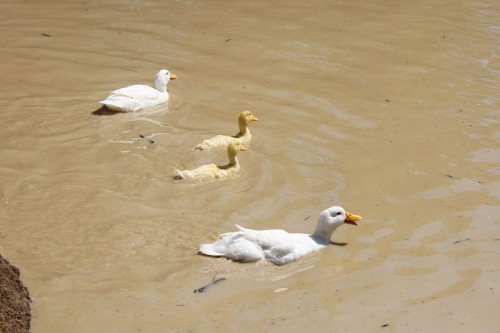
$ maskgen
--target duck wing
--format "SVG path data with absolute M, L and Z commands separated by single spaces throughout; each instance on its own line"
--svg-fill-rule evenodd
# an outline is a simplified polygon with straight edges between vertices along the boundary
M 307 234 L 289 233 L 281 229 L 267 230 L 257 230 L 247 229 L 237 226 L 244 238 L 257 246 L 263 254 L 265 260 L 269 261 L 277 265 L 283 265 L 298 259 L 305 254 L 317 249 L 317 244 Z
M 213 256 L 222 256 L 235 261 L 245 262 L 249 262 L 261 260 L 266 260 L 277 265 L 283 265 L 295 260 L 310 252 L 318 250 L 324 246 L 317 243 L 307 234 L 289 233 L 283 230 L 278 229 L 270 230 L 259 230 L 247 229 L 237 225 L 238 231 L 222 234 L 219 240 L 211 244 L 204 244 L 200 246 L 200 252 L 206 255 Z
M 118 89 L 112 92 L 109 96 L 119 96 L 128 98 L 132 98 L 144 100 L 151 99 L 157 99 L 161 93 L 157 90 L 149 86 L 145 85 L 132 85 L 127 87 Z
M 238 140 L 237 138 L 231 136 L 225 135 L 218 135 L 216 136 L 205 140 L 201 143 L 197 145 L 192 149 L 195 150 L 204 150 L 218 147 L 222 147 L 227 148 L 228 145 L 232 142 Z
M 200 247 L 199 252 L 209 256 L 224 257 L 235 261 L 246 262 L 252 262 L 264 259 L 263 255 L 259 248 L 252 242 L 244 238 L 242 233 L 238 232 L 233 232 L 227 233 L 221 235 L 219 240 L 210 244 L 202 244 Z

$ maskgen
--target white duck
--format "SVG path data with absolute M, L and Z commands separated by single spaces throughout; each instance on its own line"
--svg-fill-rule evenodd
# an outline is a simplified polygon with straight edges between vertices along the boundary
M 251 111 L 243 111 L 238 118 L 239 131 L 236 135 L 232 136 L 226 135 L 219 135 L 209 139 L 205 140 L 200 144 L 199 144 L 192 150 L 203 150 L 212 148 L 217 147 L 226 147 L 230 142 L 237 141 L 244 143 L 251 141 L 251 135 L 250 131 L 248 127 L 249 123 L 259 120 Z
M 196 178 L 218 178 L 227 176 L 234 173 L 238 172 L 240 168 L 239 162 L 237 158 L 237 154 L 241 151 L 247 151 L 247 149 L 242 143 L 238 142 L 231 142 L 227 148 L 227 152 L 229 160 L 228 164 L 220 166 L 212 164 L 203 165 L 195 169 L 191 170 L 183 170 L 175 169 L 173 179 Z
M 337 206 L 333 206 L 321 212 L 319 216 L 316 229 L 313 234 L 289 233 L 283 230 L 258 230 L 246 229 L 236 225 L 239 231 L 226 233 L 221 235 L 219 240 L 211 244 L 204 244 L 200 246 L 199 252 L 208 256 L 225 257 L 234 261 L 249 262 L 264 260 L 271 262 L 277 265 L 283 265 L 296 260 L 309 253 L 317 251 L 329 245 L 332 234 L 338 227 L 345 223 L 357 225 L 356 221 L 362 220 L 361 216 L 348 213 L 341 207 Z
M 161 69 L 156 75 L 154 80 L 153 87 L 145 85 L 132 85 L 113 91 L 105 100 L 98 102 L 113 111 L 122 112 L 134 112 L 144 108 L 149 107 L 163 103 L 167 101 L 169 97 L 167 90 L 167 85 L 170 80 L 176 79 L 176 76 L 165 69 Z

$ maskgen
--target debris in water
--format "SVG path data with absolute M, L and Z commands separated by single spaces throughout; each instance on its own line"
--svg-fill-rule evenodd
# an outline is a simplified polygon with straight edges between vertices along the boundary
M 42 33 L 40 34 L 46 37 L 51 37 L 51 35 L 46 33 Z
M 147 137 L 142 134 L 140 134 L 139 137 L 146 139 L 152 144 L 154 143 L 154 140 L 151 139 Z
M 458 240 L 452 243 L 454 244 L 461 243 L 459 242 L 464 242 L 470 240 L 469 238 L 465 238 L 467 239 Z
M 218 274 L 215 274 L 211 282 L 208 284 L 200 288 L 194 290 L 194 293 L 202 293 L 204 292 L 206 288 L 210 287 L 210 286 L 222 281 L 227 280 L 223 277 L 218 279 L 215 279 L 217 275 Z
M 390 326 L 388 325 L 390 324 L 385 324 L 380 327 L 384 328 Z

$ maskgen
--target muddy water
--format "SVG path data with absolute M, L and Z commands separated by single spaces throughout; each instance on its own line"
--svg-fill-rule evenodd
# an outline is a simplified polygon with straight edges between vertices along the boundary
M 499 63 L 499 3 L 494 1 L 308 1 L 268 2 L 87 0 L 83 1 L 13 1 L 3 4 L 0 14 L 0 92 L 0 175 L 1 179 L 0 252 L 21 269 L 23 278 L 33 296 L 33 332 L 232 332 L 248 328 L 256 332 L 304 332 L 307 328 L 322 332 L 491 331 L 498 330 L 500 232 Z M 312 232 L 319 211 L 336 203 L 364 217 L 361 227 L 343 226 L 332 238 L 338 244 L 284 267 L 237 263 L 195 255 L 199 244 L 214 240 L 219 233 L 232 230 L 235 223 L 252 228 L 282 228 L 296 232 Z M 260 120 L 251 126 L 254 137 L 248 152 L 240 153 L 241 175 L 216 182 L 179 182 L 170 179 L 172 167 L 194 167 L 209 162 L 226 162 L 225 151 L 191 152 L 193 146 L 214 134 L 235 133 L 237 115 L 244 109 L 252 110 Z M 99 111 L 97 102 L 114 89 L 133 83 L 150 84 L 155 73 L 166 66 L 179 78 L 169 84 L 170 103 L 134 114 L 107 114 Z M 201 294 L 192 291 L 211 281 L 215 276 L 227 279 Z

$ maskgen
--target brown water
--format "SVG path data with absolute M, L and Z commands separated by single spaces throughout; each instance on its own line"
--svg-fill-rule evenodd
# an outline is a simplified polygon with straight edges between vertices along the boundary
M 496 1 L 324 1 L 125 1 L 121 0 L 49 1 L 5 1 L 0 12 L 0 123 L 0 175 L 1 179 L 0 252 L 19 268 L 34 298 L 32 332 L 305 332 L 498 332 L 498 309 L 500 305 L 500 147 L 499 142 L 500 4 Z M 280 228 L 295 232 L 312 232 L 319 211 L 336 203 L 365 218 L 360 227 L 343 226 L 332 238 L 340 244 L 286 266 L 242 264 L 196 255 L 199 244 L 212 241 L 222 232 L 234 230 L 234 223 L 255 229 Z M 238 113 L 251 109 L 260 120 L 252 125 L 253 140 L 249 152 L 241 153 L 242 174 L 231 179 L 208 182 L 178 182 L 170 179 L 172 167 L 195 167 L 208 162 L 226 162 L 225 151 L 191 152 L 192 146 L 215 134 L 235 134 Z M 133 83 L 151 84 L 154 74 L 165 66 L 179 77 L 169 84 L 170 103 L 134 114 L 95 115 L 99 101 L 112 90 Z M 211 281 L 215 274 L 227 279 L 200 294 L 192 291 Z M 138 137 L 150 135 L 154 143 Z

